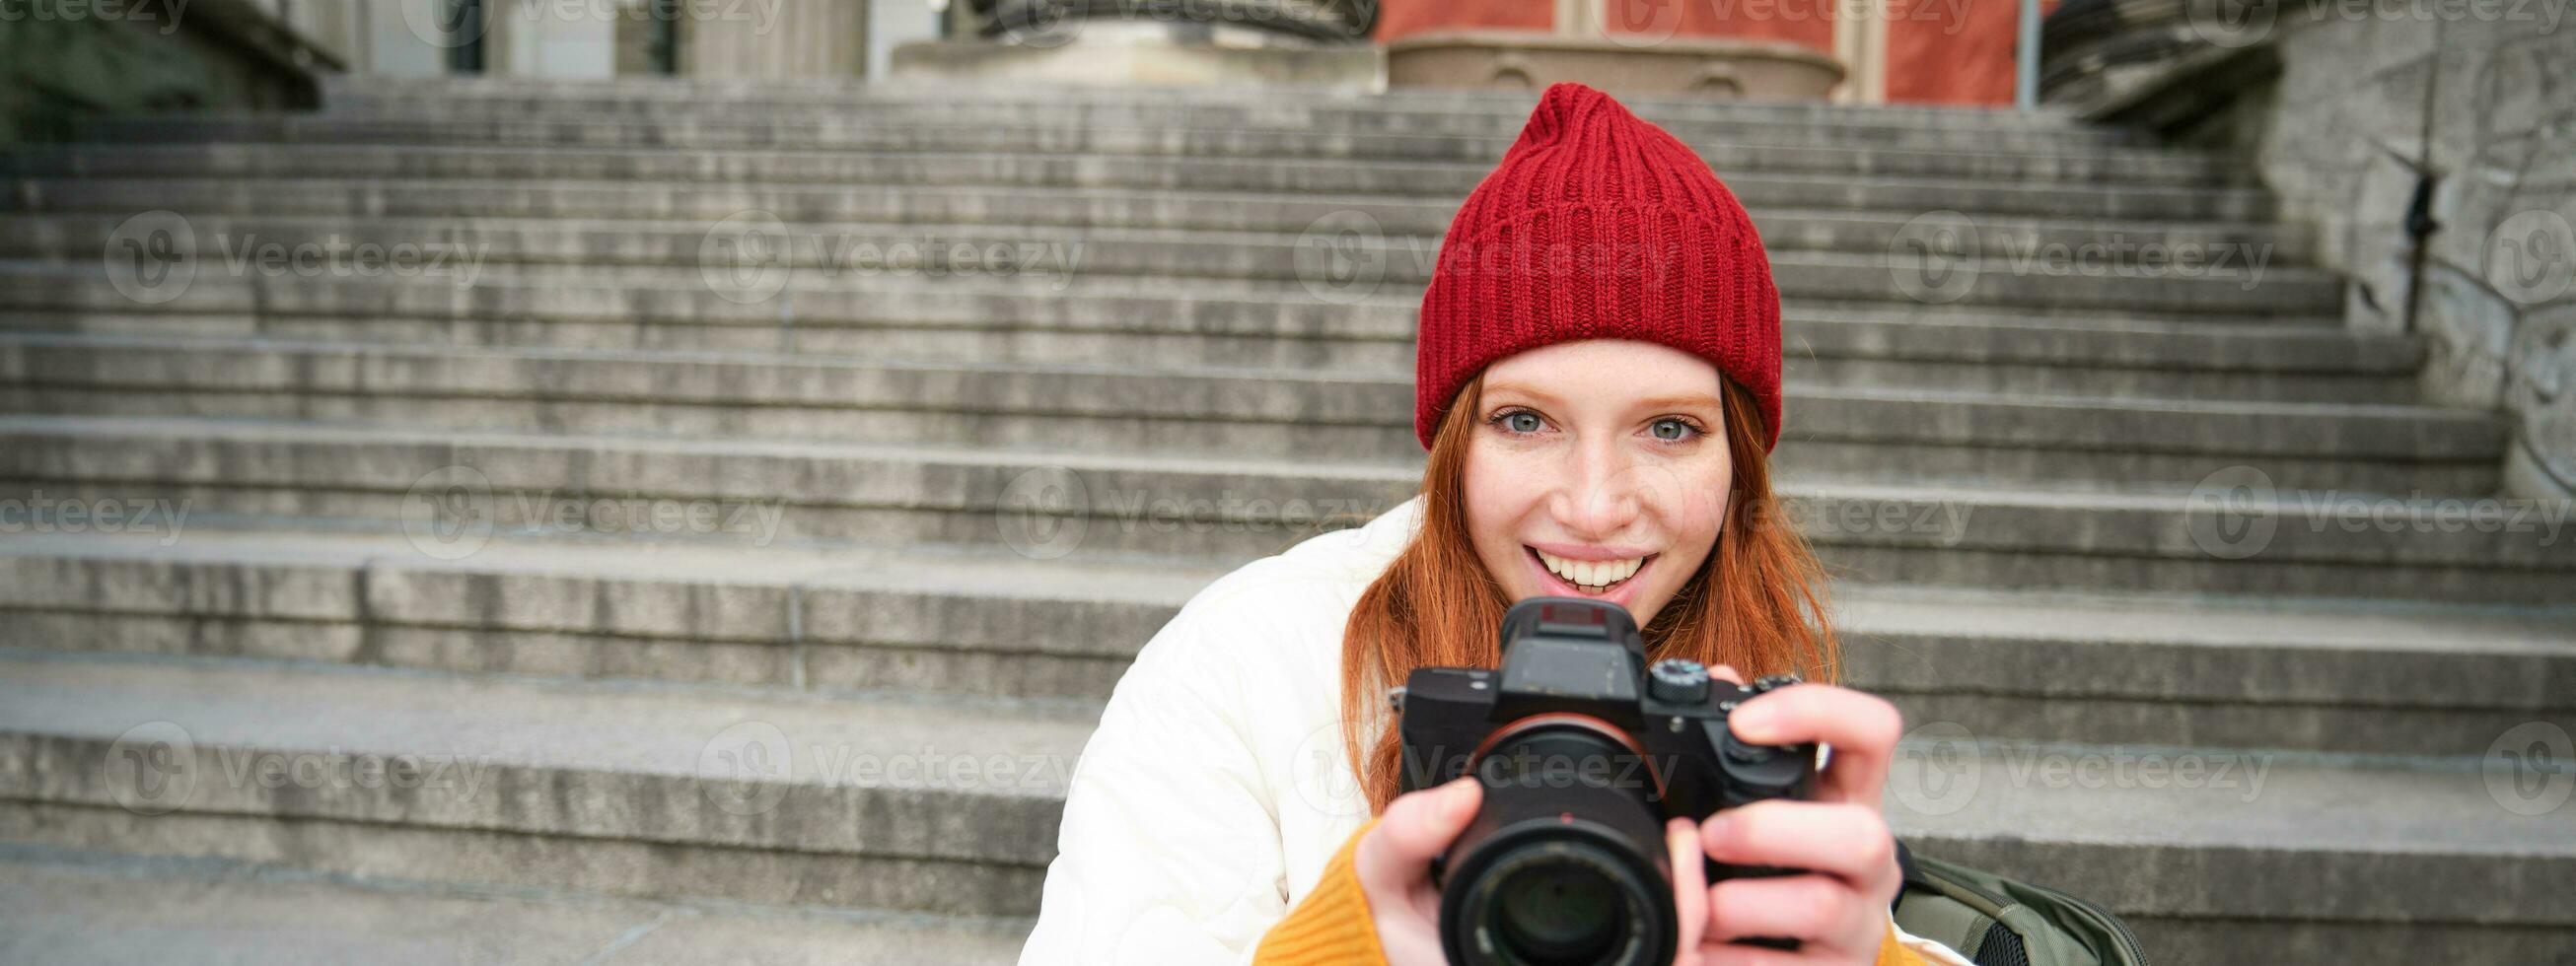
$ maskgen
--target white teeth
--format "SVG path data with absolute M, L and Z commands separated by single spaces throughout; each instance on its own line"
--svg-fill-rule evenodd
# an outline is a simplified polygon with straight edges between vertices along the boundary
M 1610 561 L 1582 561 L 1572 560 L 1532 548 L 1548 569 L 1568 582 L 1588 590 L 1604 589 L 1621 582 L 1634 574 L 1643 565 L 1644 557 Z

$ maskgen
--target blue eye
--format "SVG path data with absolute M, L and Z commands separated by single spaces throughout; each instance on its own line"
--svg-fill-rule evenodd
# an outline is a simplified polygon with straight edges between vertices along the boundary
M 1543 421 L 1535 414 L 1524 410 L 1506 413 L 1503 417 L 1504 425 L 1511 431 L 1518 433 L 1527 433 L 1539 431 Z
M 1671 442 L 1678 442 L 1694 437 L 1700 430 L 1696 425 L 1686 420 L 1675 417 L 1666 417 L 1656 420 L 1650 427 L 1650 431 L 1658 441 Z

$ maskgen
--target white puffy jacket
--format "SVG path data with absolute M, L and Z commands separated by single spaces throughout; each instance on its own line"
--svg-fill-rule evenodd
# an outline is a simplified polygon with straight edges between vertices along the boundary
M 1359 527 L 1315 536 L 1277 555 L 1247 564 L 1202 589 L 1148 642 L 1116 686 L 1071 778 L 1056 857 L 1047 871 L 1039 919 L 1022 952 L 1020 963 L 1178 966 L 1250 962 L 1261 937 L 1316 885 L 1327 862 L 1371 816 L 1341 743 L 1339 696 L 1341 635 L 1357 599 L 1410 540 L 1420 518 L 1419 495 Z M 1936 942 L 1901 937 L 1933 962 L 1967 964 Z

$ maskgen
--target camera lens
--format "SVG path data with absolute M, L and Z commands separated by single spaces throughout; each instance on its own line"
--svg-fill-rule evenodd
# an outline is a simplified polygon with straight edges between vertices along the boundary
M 1505 727 L 1474 769 L 1485 787 L 1479 813 L 1446 853 L 1441 915 L 1444 948 L 1452 962 L 1480 966 L 1583 964 L 1642 966 L 1670 962 L 1677 939 L 1660 815 L 1653 806 L 1654 780 L 1626 735 L 1599 721 L 1565 714 Z
M 1621 892 L 1604 870 L 1572 856 L 1533 857 L 1540 859 L 1503 874 L 1493 907 L 1494 931 L 1516 959 L 1531 962 L 1560 963 L 1589 963 L 1603 960 L 1620 937 L 1628 912 Z

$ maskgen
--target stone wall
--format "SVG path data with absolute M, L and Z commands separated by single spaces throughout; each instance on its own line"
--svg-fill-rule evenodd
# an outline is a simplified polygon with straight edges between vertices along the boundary
M 2560 24 L 2567 0 L 2409 0 L 2405 3 L 2284 3 L 2250 25 L 2256 34 L 2210 32 L 2223 41 L 2268 43 L 2279 72 L 2187 137 L 2244 151 L 2260 179 L 2279 194 L 2286 217 L 2317 226 L 2322 261 L 2351 276 L 2346 321 L 2362 330 L 2422 333 L 2430 353 L 2422 384 L 2428 399 L 2449 404 L 2503 409 L 2519 423 L 2505 478 L 2508 491 L 2523 497 L 2576 497 L 2576 230 L 2576 27 Z M 2433 176 L 2426 212 L 2435 226 L 2418 253 L 2407 228 L 2421 171 Z

